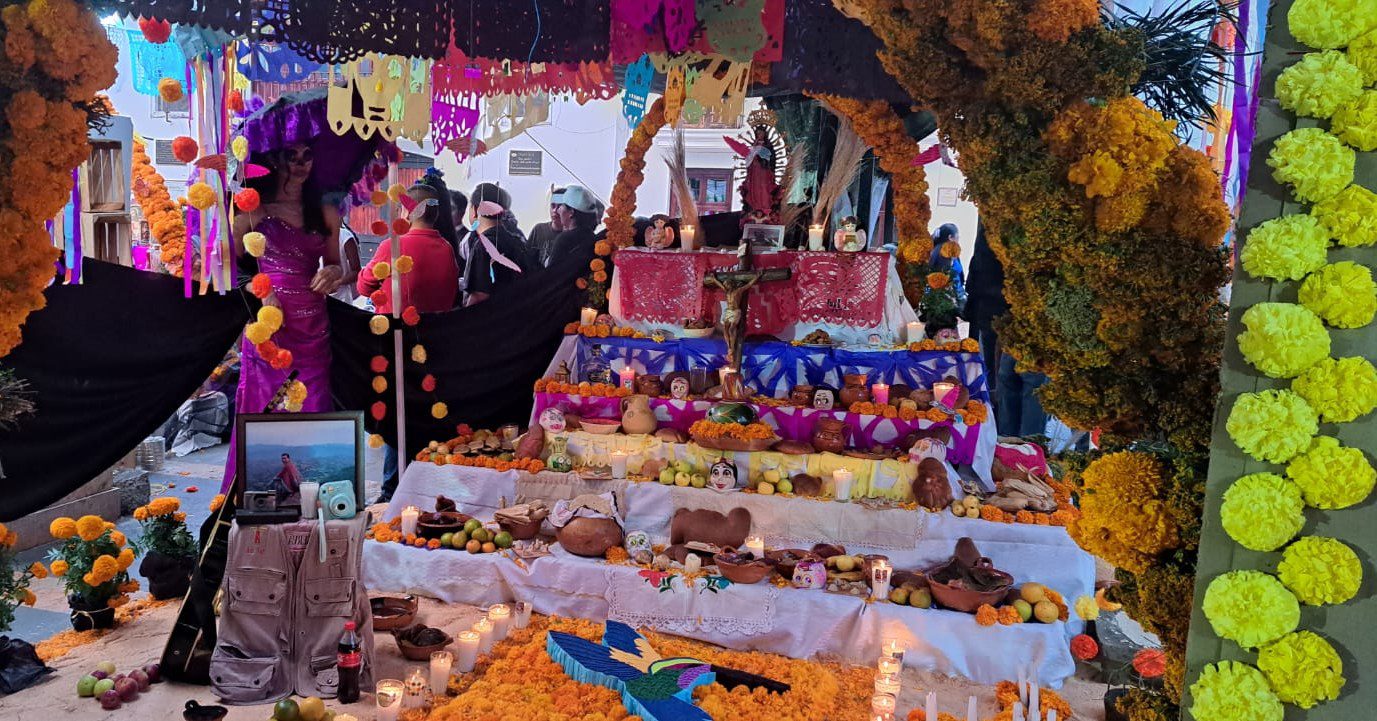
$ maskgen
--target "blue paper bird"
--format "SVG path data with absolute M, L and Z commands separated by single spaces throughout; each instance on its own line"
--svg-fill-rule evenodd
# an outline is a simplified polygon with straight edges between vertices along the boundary
M 608 620 L 601 645 L 570 634 L 552 631 L 547 636 L 547 652 L 574 680 L 605 686 L 619 692 L 627 711 L 649 721 L 711 721 L 711 717 L 692 703 L 693 688 L 715 682 L 716 676 L 710 664 L 693 658 L 664 658 L 650 646 L 649 641 L 625 623 Z

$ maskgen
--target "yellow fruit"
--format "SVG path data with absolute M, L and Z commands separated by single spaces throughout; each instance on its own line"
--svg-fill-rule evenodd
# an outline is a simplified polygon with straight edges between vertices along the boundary
M 849 572 L 855 569 L 856 565 L 855 559 L 852 556 L 835 556 L 835 563 L 837 570 L 844 573 Z
M 474 554 L 481 552 L 482 548 L 482 543 L 476 540 L 469 540 L 466 545 L 466 549 L 469 553 Z
M 1043 623 L 1051 623 L 1056 622 L 1059 618 L 1059 610 L 1056 604 L 1048 600 L 1042 600 L 1033 605 L 1033 614 L 1036 619 Z
M 902 588 L 895 588 L 890 591 L 889 596 L 889 602 L 900 605 L 907 605 L 909 598 L 909 590 Z
M 325 713 L 326 708 L 323 701 L 317 697 L 308 697 L 299 702 L 299 716 L 302 721 L 321 721 Z
M 1035 605 L 1044 600 L 1046 596 L 1044 585 L 1034 582 L 1030 582 L 1023 585 L 1020 590 L 1020 594 L 1021 598 L 1031 604 Z
M 484 542 L 481 547 L 481 551 L 484 553 L 494 553 L 497 549 L 496 544 L 490 541 L 488 542 Z
M 929 588 L 919 588 L 910 592 L 909 601 L 910 606 L 918 608 L 931 608 L 933 601 Z
M 979 508 L 980 504 L 979 498 L 973 495 L 969 495 L 962 498 L 961 504 L 968 508 Z
M 757 491 L 762 495 L 773 495 L 776 489 L 774 485 L 768 482 L 762 481 L 758 486 Z
M 774 484 L 780 483 L 781 477 L 779 470 L 771 469 L 763 472 L 762 476 L 764 481 Z
M 793 484 L 787 479 L 781 479 L 775 488 L 778 493 L 788 494 L 793 492 Z

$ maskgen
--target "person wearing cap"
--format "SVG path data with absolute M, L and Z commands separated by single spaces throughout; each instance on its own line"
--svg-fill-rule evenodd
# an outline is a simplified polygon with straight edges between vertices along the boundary
M 565 188 L 556 210 L 562 230 L 552 243 L 547 266 L 560 262 L 571 256 L 576 256 L 586 263 L 594 256 L 593 247 L 596 241 L 596 231 L 600 218 L 600 203 L 586 188 L 576 185 L 571 185 Z
M 458 269 L 454 249 L 457 243 L 450 210 L 450 195 L 439 170 L 432 168 L 407 190 L 407 195 L 418 205 L 411 215 L 411 228 L 399 238 L 401 245 L 399 254 L 412 257 L 414 269 L 399 276 L 402 299 L 399 308 L 413 307 L 420 313 L 444 312 L 453 308 L 458 280 Z M 391 238 L 384 238 L 378 246 L 371 260 L 358 276 L 357 289 L 361 295 L 373 295 L 376 291 L 375 313 L 390 314 L 396 305 L 392 296 L 392 285 L 387 274 L 378 279 L 373 270 L 380 263 L 390 264 L 392 259 Z
M 527 243 L 532 259 L 540 268 L 548 265 L 551 248 L 554 240 L 564 228 L 558 211 L 565 188 L 561 187 L 552 188 L 549 209 L 550 220 L 536 224 L 527 235 Z
M 510 211 L 511 197 L 506 191 L 491 183 L 478 184 L 470 196 L 469 219 L 470 232 L 463 244 L 466 261 L 462 281 L 465 307 L 485 301 L 498 289 L 518 279 L 530 265 L 525 241 Z

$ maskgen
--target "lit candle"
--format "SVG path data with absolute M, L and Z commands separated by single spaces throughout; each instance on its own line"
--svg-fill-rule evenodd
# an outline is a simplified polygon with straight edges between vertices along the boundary
M 888 385 L 883 383 L 877 383 L 872 385 L 872 399 L 875 404 L 882 405 L 888 404 L 889 400 L 889 394 L 890 390 Z
M 881 716 L 886 716 L 895 713 L 897 701 L 895 697 L 887 694 L 876 694 L 872 697 L 871 708 L 871 712 L 876 715 Z
M 401 525 L 400 529 L 403 536 L 407 536 L 414 535 L 417 530 L 420 510 L 414 506 L 408 506 L 401 512 Z
M 926 718 L 934 721 L 938 720 L 937 701 L 935 691 L 929 691 L 926 696 L 925 710 Z
M 948 381 L 940 381 L 933 384 L 932 389 L 934 400 L 941 405 L 950 408 L 952 403 L 956 399 L 953 395 L 956 388 L 956 384 Z
M 456 645 L 457 651 L 456 662 L 457 670 L 461 673 L 467 673 L 473 671 L 481 645 L 481 636 L 475 629 L 459 633 Z
M 1021 702 L 1015 701 L 1013 705 L 1012 712 L 1011 721 L 1026 721 L 1023 712 L 1023 705 Z
M 492 623 L 486 618 L 482 618 L 473 625 L 472 630 L 479 634 L 480 642 L 479 649 L 480 653 L 485 654 L 490 653 L 494 639 L 494 628 Z
M 886 637 L 882 642 L 882 654 L 887 657 L 896 658 L 902 662 L 905 650 L 901 641 L 896 637 Z
M 442 696 L 446 694 L 454 658 L 453 653 L 442 650 L 431 653 L 429 670 L 431 691 L 434 696 Z
M 972 695 L 968 697 L 966 721 L 978 721 L 978 706 L 976 697 Z
M 901 660 L 893 657 L 881 657 L 878 661 L 877 668 L 877 672 L 882 675 L 887 675 L 896 674 L 900 672 L 902 664 Z
M 814 224 L 809 226 L 808 231 L 808 246 L 811 251 L 822 251 L 824 248 L 824 226 L 820 224 Z
M 516 601 L 515 606 L 516 611 L 515 618 L 515 627 L 519 629 L 527 627 L 530 621 L 533 606 L 530 602 L 520 601 Z
M 840 468 L 833 471 L 834 496 L 837 501 L 842 502 L 849 502 L 854 478 L 853 472 L 844 468 Z
M 696 229 L 694 225 L 682 225 L 680 228 L 681 244 L 682 249 L 687 250 L 695 250 L 695 244 Z
M 883 559 L 873 559 L 871 563 L 871 578 L 870 578 L 872 598 L 881 600 L 888 597 L 892 568 L 889 562 Z
M 906 323 L 906 338 L 908 343 L 914 343 L 922 341 L 925 335 L 925 324 L 920 321 L 911 321 Z
M 399 718 L 400 709 L 405 687 L 403 681 L 396 679 L 384 679 L 377 682 L 375 694 L 378 711 L 376 717 L 377 721 L 395 721 Z
M 878 694 L 886 694 L 897 697 L 901 689 L 900 677 L 896 674 L 877 675 L 874 684 L 874 692 Z
M 628 455 L 625 451 L 617 450 L 610 453 L 612 475 L 613 479 L 622 480 L 627 477 L 628 465 Z
M 595 324 L 597 316 L 597 309 L 589 307 L 585 307 L 581 309 L 580 324 L 586 326 L 591 326 Z
M 423 706 L 427 687 L 427 678 L 420 668 L 416 667 L 412 669 L 404 685 L 403 708 L 419 708 Z
M 750 535 L 745 540 L 745 548 L 757 558 L 764 558 L 765 548 L 763 537 L 756 535 Z
M 511 613 L 511 608 L 505 604 L 496 604 L 489 608 L 487 617 L 494 627 L 494 640 L 499 641 L 504 640 L 507 636 L 510 630 L 512 622 Z
M 1030 719 L 1035 719 L 1039 718 L 1040 698 L 1040 689 L 1035 678 L 1029 681 L 1029 692 L 1028 715 Z
M 308 519 L 315 519 L 318 505 L 317 500 L 319 488 L 319 483 L 315 482 L 302 482 L 299 486 L 299 490 L 301 501 L 301 513 L 303 518 Z
M 629 366 L 625 366 L 619 371 L 620 383 L 621 388 L 634 391 L 635 370 Z
M 687 573 L 696 573 L 701 569 L 702 561 L 701 557 L 694 553 L 689 553 L 684 562 L 684 568 Z

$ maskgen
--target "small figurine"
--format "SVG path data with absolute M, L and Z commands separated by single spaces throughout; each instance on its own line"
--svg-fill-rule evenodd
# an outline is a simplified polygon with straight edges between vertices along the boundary
M 555 373 L 553 378 L 554 382 L 561 384 L 568 384 L 570 381 L 572 373 L 567 361 L 568 360 L 561 360 L 558 368 Z
M 668 382 L 670 395 L 674 400 L 685 400 L 689 398 L 691 389 L 689 376 L 683 372 L 670 373 L 666 378 Z
M 567 438 L 563 435 L 555 435 L 549 439 L 550 454 L 545 465 L 551 470 L 557 472 L 567 472 L 572 470 L 573 462 L 567 454 Z
M 708 487 L 714 490 L 723 491 L 734 490 L 737 486 L 738 469 L 734 462 L 729 461 L 724 458 L 719 458 L 710 468 L 710 475 L 708 481 Z
M 803 589 L 822 589 L 826 587 L 827 579 L 827 572 L 824 563 L 820 561 L 802 560 L 795 565 L 791 584 L 796 588 Z
M 652 552 L 652 545 L 649 535 L 643 531 L 631 531 L 626 534 L 624 541 L 624 548 L 629 554 L 634 556 L 637 553 L 643 551 L 648 552 Z
M 670 219 L 666 215 L 658 214 L 651 218 L 651 225 L 647 226 L 644 233 L 644 243 L 647 248 L 656 250 L 669 248 L 674 245 L 676 236 L 674 228 L 668 224 Z
M 539 426 L 544 429 L 545 433 L 549 435 L 559 434 L 564 432 L 568 426 L 564 413 L 557 408 L 551 407 L 542 411 L 539 417 Z
M 856 216 L 847 216 L 841 220 L 841 226 L 834 233 L 834 249 L 841 252 L 858 252 L 864 250 L 867 245 L 866 231 L 860 229 Z
M 836 402 L 836 395 L 835 390 L 828 386 L 820 385 L 814 388 L 812 400 L 812 405 L 814 409 L 819 410 L 829 411 L 834 409 Z

